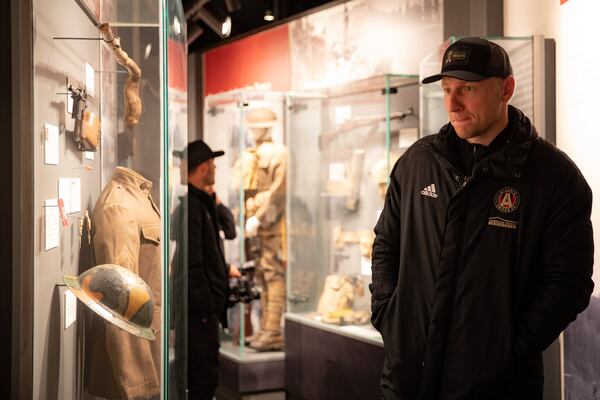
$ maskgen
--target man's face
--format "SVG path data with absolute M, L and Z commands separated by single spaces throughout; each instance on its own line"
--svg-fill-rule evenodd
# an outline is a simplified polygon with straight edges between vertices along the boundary
M 444 103 L 449 119 L 457 134 L 460 138 L 468 140 L 472 143 L 489 144 L 493 139 L 505 126 L 506 120 L 502 118 L 506 114 L 507 104 L 514 91 L 514 78 L 510 76 L 506 78 L 490 78 L 476 82 L 471 82 L 449 77 L 443 77 L 442 84 Z
M 209 159 L 188 171 L 188 184 L 191 184 L 197 188 L 202 189 L 209 185 L 213 185 L 215 180 L 215 171 L 216 167 L 214 163 L 214 159 Z
M 205 169 L 204 182 L 205 186 L 214 185 L 215 181 L 215 174 L 216 166 L 214 162 L 214 158 L 211 158 L 200 165 Z

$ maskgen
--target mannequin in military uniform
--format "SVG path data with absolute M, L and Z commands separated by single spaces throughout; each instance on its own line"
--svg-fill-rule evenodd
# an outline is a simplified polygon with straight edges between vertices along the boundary
M 285 206 L 287 149 L 281 144 L 274 143 L 271 136 L 271 131 L 276 121 L 276 114 L 268 108 L 259 108 L 245 112 L 245 125 L 251 138 L 256 143 L 256 147 L 247 149 L 243 156 L 243 178 L 245 193 L 246 237 L 257 244 L 255 257 L 257 264 L 258 277 L 263 289 L 261 295 L 261 303 L 262 311 L 260 329 L 250 340 L 249 347 L 259 351 L 279 350 L 283 348 L 284 341 L 281 331 L 281 319 L 285 304 L 285 249 L 283 243 L 285 236 Z

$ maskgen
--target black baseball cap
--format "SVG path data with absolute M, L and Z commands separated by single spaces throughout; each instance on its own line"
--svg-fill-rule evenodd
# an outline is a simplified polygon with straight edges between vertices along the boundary
M 181 158 L 187 158 L 188 168 L 191 169 L 204 162 L 212 158 L 220 157 L 225 154 L 223 150 L 214 151 L 202 140 L 197 140 L 190 143 L 185 147 L 183 151 L 173 151 L 173 156 Z
M 492 77 L 499 77 L 504 78 L 514 73 L 507 53 L 501 46 L 487 40 L 475 37 L 467 37 L 459 40 L 449 46 L 446 50 L 444 54 L 441 72 L 438 74 L 430 76 L 422 80 L 423 85 L 440 80 L 444 76 L 448 76 L 467 81 L 480 81 Z

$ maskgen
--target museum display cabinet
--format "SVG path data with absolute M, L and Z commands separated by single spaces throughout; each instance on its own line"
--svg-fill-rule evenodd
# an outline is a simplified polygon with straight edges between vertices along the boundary
M 285 142 L 285 97 L 284 93 L 253 87 L 206 96 L 204 103 L 204 140 L 214 151 L 223 150 L 226 154 L 215 159 L 216 170 L 214 190 L 219 202 L 229 208 L 233 214 L 235 229 L 234 235 L 223 233 L 226 262 L 240 269 L 241 278 L 230 278 L 231 291 L 229 300 L 228 327 L 223 330 L 221 340 L 221 385 L 217 392 L 222 396 L 283 389 L 283 366 L 282 317 L 285 304 L 285 269 L 286 167 L 288 148 Z M 269 340 L 256 341 L 266 330 L 273 333 Z M 245 229 L 254 222 L 254 229 Z
M 102 0 L 33 0 L 31 6 L 32 51 L 31 136 L 31 171 L 21 170 L 23 182 L 30 182 L 33 239 L 29 245 L 33 267 L 32 298 L 32 399 L 137 398 L 185 398 L 185 262 L 186 182 L 179 179 L 180 158 L 187 141 L 186 25 L 180 0 L 126 2 Z
M 373 229 L 382 209 L 391 168 L 406 149 L 418 139 L 418 82 L 416 76 L 382 75 L 331 88 L 287 94 L 286 141 L 290 150 L 287 188 L 287 272 L 288 276 L 286 324 L 286 388 L 291 395 L 300 398 L 326 398 L 320 388 L 332 388 L 331 398 L 357 397 L 364 398 L 377 397 L 379 376 L 383 355 L 381 336 L 370 324 L 370 298 L 368 286 L 371 281 L 371 249 L 374 237 Z M 339 381 L 344 383 L 331 385 L 328 380 Z M 309 387 L 302 383 L 308 381 L 315 382 Z

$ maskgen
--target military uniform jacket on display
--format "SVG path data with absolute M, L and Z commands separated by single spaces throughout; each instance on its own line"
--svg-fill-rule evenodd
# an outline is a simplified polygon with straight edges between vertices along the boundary
M 372 323 L 382 334 L 386 355 L 382 376 L 382 393 L 386 399 L 540 399 L 543 388 L 542 352 L 588 304 L 592 289 L 593 239 L 590 218 L 592 199 L 591 190 L 578 169 L 566 155 L 538 135 L 528 118 L 515 108 L 509 107 L 508 142 L 473 165 L 471 176 L 465 177 L 457 167 L 459 139 L 449 123 L 438 134 L 423 138 L 406 151 L 393 169 L 383 211 L 376 226 L 372 263 Z
M 215 198 L 206 192 L 189 185 L 188 214 L 188 296 L 189 300 L 188 317 L 189 324 L 201 320 L 213 314 L 218 317 L 222 325 L 226 328 L 226 311 L 229 292 L 228 279 L 228 269 L 225 260 L 219 234 L 218 217 Z
M 282 235 L 282 228 L 280 223 L 284 216 L 286 187 L 286 173 L 287 151 L 285 146 L 269 141 L 267 141 L 259 144 L 255 150 L 256 161 L 255 166 L 251 166 L 249 171 L 253 176 L 250 186 L 256 186 L 256 194 L 249 199 L 246 203 L 247 218 L 252 216 L 256 216 L 260 222 L 260 226 L 259 233 L 269 235 Z
M 113 263 L 128 269 L 139 275 L 152 289 L 155 306 L 152 327 L 156 333 L 156 340 L 150 341 L 138 338 L 96 316 L 92 322 L 92 330 L 85 334 L 89 340 L 86 361 L 87 390 L 92 394 L 106 398 L 143 399 L 160 394 L 161 312 L 161 261 L 160 240 L 161 222 L 159 210 L 153 201 L 150 192 L 152 183 L 130 169 L 118 167 L 111 180 L 104 189 L 97 202 L 92 217 L 94 228 L 93 242 L 96 264 Z

